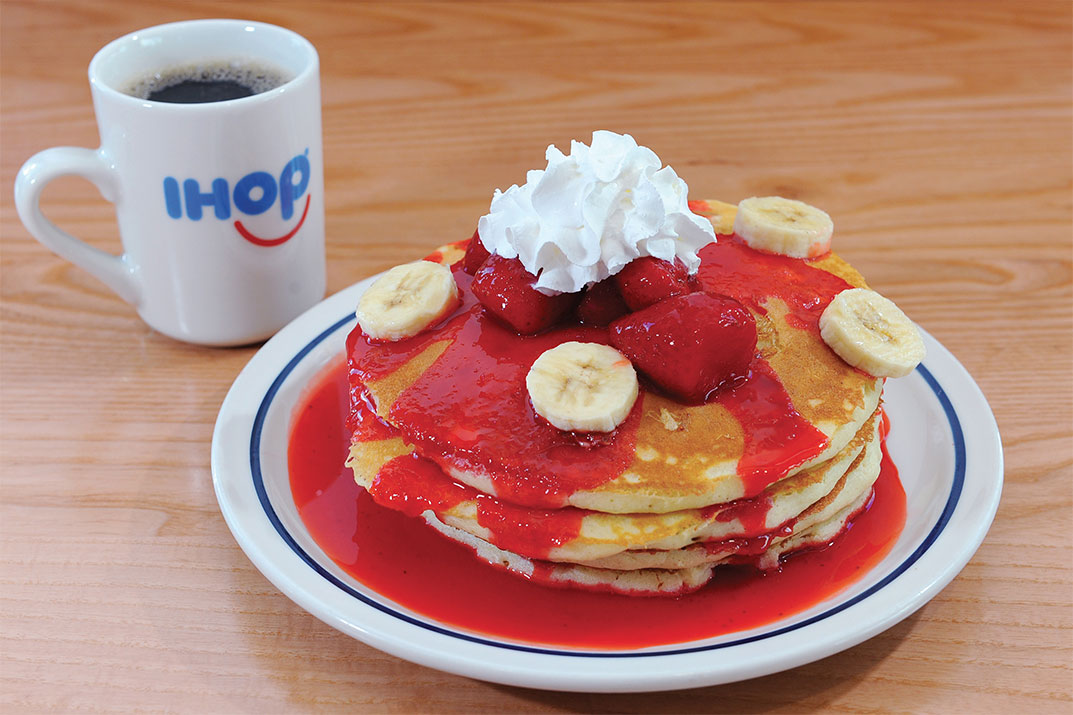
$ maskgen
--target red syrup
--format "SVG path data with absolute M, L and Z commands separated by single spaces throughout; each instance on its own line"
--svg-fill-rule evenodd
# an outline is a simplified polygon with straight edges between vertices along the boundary
M 741 424 L 744 440 L 744 449 L 737 468 L 744 485 L 747 498 L 758 494 L 771 484 L 781 479 L 793 468 L 818 455 L 828 445 L 826 436 L 808 422 L 794 409 L 789 397 L 774 371 L 766 361 L 758 357 L 753 362 L 748 379 L 717 397 L 716 401 L 726 407 Z
M 767 520 L 768 514 L 772 506 L 772 502 L 769 496 L 761 495 L 750 499 L 744 499 L 733 502 L 728 505 L 718 505 L 706 508 L 705 517 L 714 514 L 717 521 L 722 522 L 729 522 L 737 520 L 741 526 L 742 533 L 755 534 L 768 531 Z
M 686 596 L 644 598 L 543 586 L 481 562 L 467 548 L 436 533 L 420 519 L 376 504 L 371 496 L 355 484 L 351 471 L 343 466 L 348 447 L 349 394 L 345 370 L 339 366 L 320 377 L 296 411 L 289 446 L 289 466 L 293 498 L 308 531 L 325 552 L 349 574 L 385 598 L 440 623 L 497 638 L 584 649 L 633 649 L 697 640 L 762 626 L 795 614 L 832 597 L 863 576 L 888 553 L 905 523 L 905 495 L 884 443 L 882 469 L 869 506 L 854 519 L 849 530 L 827 548 L 801 552 L 787 559 L 778 571 L 761 573 L 747 566 L 719 566 L 710 584 Z
M 377 505 L 390 508 L 416 518 L 428 509 L 440 515 L 464 501 L 476 501 L 478 524 L 492 532 L 494 543 L 504 549 L 533 558 L 546 558 L 551 550 L 578 537 L 584 513 L 579 509 L 569 507 L 551 511 L 534 510 L 509 504 L 483 494 L 472 488 L 450 480 L 436 464 L 415 454 L 392 458 L 379 469 L 369 491 Z M 365 431 L 369 439 L 378 439 Z
M 609 343 L 608 329 L 568 323 L 538 335 L 520 336 L 485 314 L 469 287 L 473 279 L 456 264 L 453 269 L 463 303 L 451 316 L 412 339 L 389 344 L 369 342 L 357 329 L 347 339 L 351 383 L 357 387 L 386 377 L 434 343 L 446 343 L 444 351 L 391 406 L 390 422 L 404 427 L 406 440 L 446 469 L 452 467 L 489 476 L 502 500 L 536 508 L 561 508 L 570 494 L 597 488 L 621 475 L 631 462 L 643 408 L 645 388 L 631 413 L 606 442 L 590 443 L 556 429 L 534 413 L 523 380 L 538 355 L 566 341 Z M 721 390 L 711 401 L 723 404 L 740 422 L 745 442 L 739 466 L 747 497 L 755 495 L 797 466 L 820 454 L 827 445 L 827 438 L 796 412 L 783 385 L 765 360 L 758 356 L 753 362 L 749 378 L 733 388 Z M 706 246 L 698 279 L 703 289 L 727 294 L 761 310 L 760 297 L 773 295 L 784 299 L 795 322 L 818 332 L 818 317 L 831 298 L 849 284 L 803 261 L 754 252 L 735 237 L 722 236 L 719 243 Z
M 490 541 L 507 550 L 536 559 L 547 559 L 553 548 L 564 545 L 579 536 L 585 511 L 572 507 L 544 510 L 518 506 L 484 494 L 469 486 L 454 481 L 435 463 L 414 453 L 391 458 L 379 469 L 368 490 L 377 504 L 415 517 L 430 509 L 440 517 L 464 501 L 476 502 L 478 523 L 493 534 Z M 761 534 L 751 539 L 736 536 L 725 541 L 704 543 L 712 553 L 730 551 L 743 554 L 757 554 L 766 549 L 773 536 L 790 534 L 791 522 L 772 531 L 765 522 L 772 503 L 768 495 L 739 500 L 729 505 L 707 507 L 703 512 L 705 520 L 714 517 L 720 521 L 738 520 L 742 534 Z M 351 401 L 351 410 L 347 424 L 354 442 L 380 441 L 400 436 L 400 432 L 379 420 L 368 403 L 359 399 Z
M 534 360 L 545 351 L 569 340 L 608 343 L 608 330 L 571 324 L 533 336 L 520 336 L 486 314 L 468 289 L 473 279 L 456 264 L 454 271 L 463 304 L 447 320 L 412 339 L 392 344 L 371 344 L 355 329 L 347 339 L 351 383 L 357 387 L 384 377 L 437 341 L 448 343 L 444 351 L 391 406 L 391 422 L 408 426 L 404 437 L 424 454 L 441 462 L 491 476 L 498 494 L 506 500 L 539 508 L 561 508 L 567 495 L 608 482 L 626 469 L 634 455 L 634 440 L 642 415 L 642 399 L 610 438 L 595 442 L 558 430 L 534 413 L 523 381 Z
M 789 311 L 786 317 L 787 323 L 793 327 L 818 333 L 820 316 L 835 295 L 853 286 L 840 277 L 811 265 L 812 259 L 805 260 L 751 250 L 737 235 L 719 235 L 717 242 L 706 245 L 698 253 L 702 260 L 697 279 L 705 290 L 729 296 L 754 309 L 764 313 L 763 302 L 770 298 L 782 299 Z
M 472 497 L 474 490 L 466 486 L 442 478 L 442 472 L 432 463 L 414 454 L 394 457 L 383 465 L 372 482 L 369 492 L 378 505 L 397 510 L 408 516 L 418 517 L 427 509 L 439 514 Z

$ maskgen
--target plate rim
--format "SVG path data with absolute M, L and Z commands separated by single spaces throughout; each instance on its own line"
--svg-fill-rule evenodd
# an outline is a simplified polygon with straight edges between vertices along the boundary
M 1001 493 L 1003 473 L 1001 443 L 994 417 L 981 391 L 964 367 L 938 341 L 922 330 L 929 347 L 928 359 L 917 369 L 940 403 L 954 437 L 954 476 L 944 508 L 921 543 L 882 579 L 855 596 L 803 620 L 738 639 L 692 646 L 677 644 L 629 651 L 568 649 L 508 642 L 457 631 L 432 619 L 400 613 L 354 590 L 326 571 L 291 538 L 274 511 L 260 476 L 260 430 L 276 393 L 290 375 L 319 344 L 355 322 L 351 309 L 360 291 L 377 277 L 372 276 L 336 293 L 305 312 L 260 348 L 238 375 L 223 402 L 214 428 L 211 459 L 214 488 L 225 520 L 246 556 L 273 584 L 305 610 L 331 626 L 380 650 L 433 668 L 493 682 L 550 689 L 613 692 L 652 691 L 717 684 L 777 672 L 825 657 L 867 640 L 918 610 L 956 577 L 981 544 L 996 512 Z M 795 652 L 716 667 L 681 662 L 715 651 L 727 652 L 815 626 L 871 598 L 897 580 L 931 549 L 955 514 L 967 479 L 968 447 L 961 418 L 942 383 L 926 365 L 939 362 L 949 378 L 958 381 L 959 397 L 981 403 L 984 409 L 972 411 L 973 421 L 988 429 L 974 431 L 972 439 L 983 439 L 997 461 L 990 473 L 983 518 L 976 517 L 974 533 L 940 572 L 892 611 L 841 637 L 822 638 Z M 259 399 L 247 433 L 249 473 L 258 502 L 280 543 L 309 570 L 304 577 L 292 573 L 250 536 L 250 524 L 235 508 L 231 470 L 226 464 L 225 452 L 236 449 L 225 436 L 225 424 L 251 390 Z M 681 667 L 639 678 L 636 672 L 598 673 L 588 666 L 576 673 L 579 662 L 650 663 L 673 660 Z M 342 613 L 316 594 L 318 578 L 358 601 L 357 619 Z M 378 629 L 380 616 L 402 620 L 401 630 L 418 629 L 425 633 L 415 641 Z M 440 653 L 433 646 L 439 638 L 449 638 L 450 653 Z M 363 618 L 362 608 L 379 612 L 376 618 Z M 547 658 L 569 666 L 566 670 L 548 665 Z M 481 657 L 481 650 L 491 649 L 496 658 Z

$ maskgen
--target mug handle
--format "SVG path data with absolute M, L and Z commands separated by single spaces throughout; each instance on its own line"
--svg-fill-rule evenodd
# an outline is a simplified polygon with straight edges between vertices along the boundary
M 127 255 L 117 256 L 93 247 L 59 228 L 42 214 L 39 203 L 41 193 L 47 184 L 60 176 L 71 175 L 81 176 L 94 184 L 106 200 L 115 203 L 118 192 L 118 183 L 115 168 L 100 151 L 73 147 L 55 147 L 40 152 L 29 159 L 21 168 L 15 182 L 15 203 L 19 217 L 27 229 L 38 241 L 58 255 L 86 270 L 107 285 L 124 300 L 138 307 L 141 301 L 141 290 L 136 267 L 132 265 Z

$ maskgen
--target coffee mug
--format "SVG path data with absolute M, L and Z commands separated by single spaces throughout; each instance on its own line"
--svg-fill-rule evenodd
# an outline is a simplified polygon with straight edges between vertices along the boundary
M 102 48 L 89 64 L 89 79 L 102 144 L 98 150 L 60 146 L 37 153 L 21 168 L 14 187 L 18 214 L 30 233 L 54 252 L 88 271 L 133 305 L 147 325 L 178 340 L 207 345 L 242 345 L 263 340 L 323 297 L 325 289 L 324 205 L 318 53 L 310 42 L 289 30 L 267 24 L 235 20 L 198 20 L 157 26 L 126 35 Z M 95 248 L 59 229 L 42 214 L 38 201 L 45 184 L 62 175 L 85 176 L 115 207 L 124 254 L 115 256 Z M 194 89 L 244 83 L 244 77 L 277 74 L 279 85 L 268 89 L 243 87 L 245 97 L 174 100 L 159 94 L 141 95 L 157 81 L 177 80 Z

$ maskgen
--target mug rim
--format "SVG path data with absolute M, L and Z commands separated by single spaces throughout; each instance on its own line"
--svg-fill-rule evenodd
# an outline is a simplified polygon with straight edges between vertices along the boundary
M 291 86 L 315 76 L 319 70 L 319 56 L 315 47 L 307 38 L 288 28 L 264 22 L 231 18 L 205 18 L 158 24 L 130 32 L 109 42 L 97 51 L 89 64 L 88 73 L 91 88 L 106 95 L 116 101 L 127 103 L 132 106 L 182 112 L 207 111 L 212 107 L 217 111 L 241 105 L 246 106 L 261 102 L 266 102 L 286 93 Z M 139 34 L 208 25 L 253 27 L 268 32 L 278 32 L 290 36 L 309 55 L 304 67 L 289 80 L 270 90 L 244 97 L 213 102 L 183 103 L 165 102 L 132 96 L 121 91 L 100 76 L 100 65 L 121 48 L 138 39 Z

